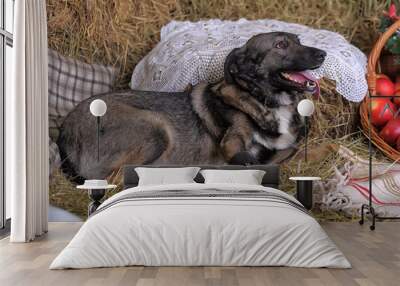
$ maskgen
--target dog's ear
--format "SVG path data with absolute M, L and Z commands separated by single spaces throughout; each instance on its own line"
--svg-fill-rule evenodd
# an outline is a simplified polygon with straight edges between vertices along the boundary
M 243 48 L 236 48 L 231 51 L 228 55 L 225 61 L 224 68 L 224 77 L 226 82 L 230 84 L 234 83 L 234 78 L 240 71 L 240 66 L 244 61 L 245 55 L 246 57 L 246 52 L 245 47 L 241 47 Z
M 241 48 L 237 48 L 231 51 L 227 57 L 225 61 L 224 69 L 224 73 L 225 81 L 229 84 L 236 84 L 244 90 L 251 92 L 256 92 L 258 88 L 256 67 L 259 59 L 257 53 L 249 52 L 246 45 Z
M 226 83 L 235 85 L 241 89 L 248 92 L 254 96 L 261 98 L 266 102 L 270 99 L 272 100 L 271 96 L 271 92 L 269 88 L 268 71 L 259 67 L 266 55 L 264 52 L 260 52 L 255 48 L 248 44 L 247 44 L 242 47 L 234 49 L 229 53 L 225 61 L 224 68 L 224 76 Z

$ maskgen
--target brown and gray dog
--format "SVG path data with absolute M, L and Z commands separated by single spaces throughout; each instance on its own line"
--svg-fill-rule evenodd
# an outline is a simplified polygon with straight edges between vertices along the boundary
M 229 54 L 225 62 L 224 79 L 217 83 L 196 85 L 191 91 L 179 93 L 150 92 L 129 90 L 111 93 L 92 97 L 79 104 L 66 118 L 63 123 L 58 143 L 63 161 L 64 168 L 70 175 L 81 178 L 104 178 L 125 164 L 176 164 L 180 165 L 199 164 L 221 164 L 225 163 L 242 164 L 265 163 L 274 151 L 294 147 L 304 124 L 296 111 L 297 103 L 304 98 L 304 92 L 314 92 L 317 88 L 317 83 L 303 71 L 318 68 L 323 62 L 327 53 L 318 49 L 301 45 L 296 35 L 282 32 L 255 35 L 243 47 L 235 49 Z M 88 112 L 91 101 L 98 98 L 104 100 L 108 108 L 106 115 L 102 118 L 101 127 L 100 162 L 96 156 L 96 119 Z

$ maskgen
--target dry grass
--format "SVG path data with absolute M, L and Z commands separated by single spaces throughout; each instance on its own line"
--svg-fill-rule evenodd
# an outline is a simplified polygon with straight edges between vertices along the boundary
M 341 33 L 351 42 L 365 51 L 369 50 L 377 33 L 377 24 L 385 1 L 365 0 L 292 0 L 288 1 L 274 0 L 219 0 L 215 1 L 205 0 L 116 0 L 112 1 L 98 0 L 47 0 L 49 43 L 50 47 L 66 55 L 73 56 L 89 62 L 95 62 L 117 66 L 121 71 L 119 83 L 119 87 L 126 87 L 133 69 L 138 61 L 155 46 L 159 39 L 160 27 L 172 20 L 195 20 L 211 18 L 231 19 L 246 18 L 250 19 L 271 18 L 309 25 L 313 27 L 327 29 Z
M 276 0 L 145 0 L 120 1 L 92 0 L 47 0 L 49 46 L 65 55 L 75 57 L 85 61 L 113 65 L 121 70 L 117 88 L 126 88 L 133 70 L 137 62 L 158 43 L 161 26 L 172 20 L 197 20 L 211 18 L 232 19 L 245 18 L 250 19 L 271 18 L 308 25 L 312 27 L 332 30 L 340 33 L 366 53 L 370 50 L 378 33 L 378 22 L 386 1 L 364 0 L 295 0 L 288 1 Z M 334 146 L 342 144 L 361 155 L 367 155 L 367 148 L 364 137 L 358 132 L 358 106 L 347 101 L 335 92 L 331 82 L 324 82 L 322 88 L 322 95 L 317 102 L 316 113 L 312 121 L 311 146 L 317 147 L 324 143 Z M 310 161 L 305 166 L 300 153 L 282 166 L 282 189 L 293 192 L 295 185 L 286 179 L 290 176 L 301 173 L 329 178 L 333 173 L 332 166 L 340 164 L 342 159 L 338 157 L 334 148 L 326 148 L 322 157 Z M 86 193 L 79 193 L 61 174 L 55 174 L 50 190 L 51 202 L 82 216 L 86 215 L 87 197 Z M 336 213 L 317 213 L 317 217 L 339 220 L 344 218 Z
M 51 204 L 60 207 L 77 215 L 84 219 L 87 218 L 87 211 L 88 205 L 90 201 L 88 194 L 86 190 L 80 190 L 76 189 L 75 185 L 62 174 L 59 169 L 52 173 L 52 176 L 50 180 L 49 193 L 49 199 Z M 112 191 L 108 191 L 104 197 L 107 198 L 122 190 L 120 186 Z

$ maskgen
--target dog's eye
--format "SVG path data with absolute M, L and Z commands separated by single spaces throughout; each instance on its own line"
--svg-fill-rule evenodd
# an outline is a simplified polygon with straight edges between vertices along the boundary
M 288 47 L 288 43 L 285 41 L 278 41 L 280 42 L 276 43 L 275 47 L 279 49 L 286 49 Z

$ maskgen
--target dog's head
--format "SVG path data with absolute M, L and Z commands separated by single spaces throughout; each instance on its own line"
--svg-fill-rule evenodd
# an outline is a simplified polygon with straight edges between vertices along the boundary
M 302 45 L 298 39 L 297 35 L 283 32 L 271 32 L 257 35 L 251 38 L 243 47 L 234 49 L 228 56 L 225 62 L 224 71 L 225 80 L 230 84 L 234 84 L 258 97 L 267 97 L 277 90 L 308 92 L 314 93 L 318 88 L 317 82 L 305 71 L 319 68 L 324 61 L 326 56 L 326 51 L 315 48 Z

